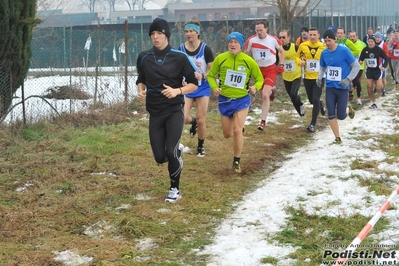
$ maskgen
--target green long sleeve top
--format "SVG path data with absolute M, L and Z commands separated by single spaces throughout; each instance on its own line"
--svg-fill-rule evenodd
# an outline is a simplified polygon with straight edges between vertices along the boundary
M 241 98 L 247 95 L 249 82 L 252 76 L 255 80 L 254 86 L 258 91 L 263 87 L 264 79 L 261 70 L 254 59 L 241 51 L 241 52 L 234 56 L 230 51 L 217 55 L 214 60 L 211 68 L 207 76 L 212 91 L 215 91 L 218 87 L 222 89 L 220 95 L 230 98 Z
M 338 45 L 345 46 L 350 50 L 353 56 L 357 57 L 359 56 L 361 52 L 355 44 L 350 40 L 345 37 L 346 38 L 344 38 L 340 40 L 337 39 L 336 41 Z

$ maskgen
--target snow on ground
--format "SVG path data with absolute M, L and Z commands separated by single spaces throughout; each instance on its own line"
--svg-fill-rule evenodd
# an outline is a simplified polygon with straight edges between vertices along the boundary
M 268 179 L 262 181 L 258 189 L 247 195 L 237 205 L 236 211 L 227 218 L 217 229 L 217 233 L 212 244 L 207 246 L 200 254 L 210 254 L 209 266 L 261 265 L 260 260 L 266 257 L 274 257 L 278 259 L 280 265 L 291 265 L 295 262 L 287 256 L 297 248 L 290 246 L 283 246 L 276 243 L 269 243 L 266 238 L 281 230 L 286 224 L 287 214 L 284 210 L 287 206 L 302 207 L 310 214 L 338 216 L 346 216 L 357 212 L 363 215 L 372 217 L 386 200 L 389 195 L 381 196 L 368 192 L 366 187 L 360 187 L 357 178 L 350 178 L 352 174 L 367 177 L 375 177 L 375 173 L 362 170 L 350 170 L 350 163 L 357 158 L 367 161 L 383 161 L 388 155 L 377 149 L 372 149 L 378 146 L 374 137 L 380 134 L 394 134 L 395 124 L 389 110 L 395 100 L 392 94 L 385 98 L 380 98 L 379 102 L 384 101 L 385 107 L 374 110 L 370 109 L 366 106 L 356 113 L 356 118 L 339 121 L 340 130 L 343 141 L 342 145 L 328 145 L 335 139 L 330 128 L 316 132 L 312 141 L 292 154 Z M 399 226 L 397 211 L 393 210 L 384 214 L 391 219 L 392 225 L 391 229 L 379 235 L 381 239 L 380 243 L 389 244 L 397 244 L 398 237 L 397 230 Z M 377 168 L 384 169 L 398 169 L 398 164 L 381 163 Z M 358 141 L 355 136 L 371 136 L 366 140 Z M 390 179 L 399 184 L 397 176 L 391 176 Z M 370 204 L 364 201 L 365 196 L 371 197 Z M 341 243 L 346 246 L 351 243 Z

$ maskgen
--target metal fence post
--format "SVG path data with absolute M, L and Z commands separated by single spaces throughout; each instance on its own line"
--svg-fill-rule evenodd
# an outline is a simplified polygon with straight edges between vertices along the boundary
M 125 20 L 125 73 L 124 71 L 125 77 L 125 94 L 124 101 L 126 105 L 128 98 L 128 60 L 129 56 L 128 45 L 128 33 L 129 35 L 128 28 L 128 20 Z

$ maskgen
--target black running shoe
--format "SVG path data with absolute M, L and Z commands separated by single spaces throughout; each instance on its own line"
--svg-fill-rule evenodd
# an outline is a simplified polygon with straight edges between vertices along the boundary
M 324 106 L 324 101 L 322 100 L 320 100 L 320 112 L 323 117 L 326 113 L 325 104 Z

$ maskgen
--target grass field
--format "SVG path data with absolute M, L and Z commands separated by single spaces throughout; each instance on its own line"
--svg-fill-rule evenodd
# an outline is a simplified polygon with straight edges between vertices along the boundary
M 217 225 L 233 211 L 238 201 L 272 173 L 289 154 L 299 147 L 306 145 L 314 136 L 306 131 L 310 116 L 306 117 L 302 127 L 291 127 L 299 122 L 284 89 L 280 88 L 271 108 L 271 117 L 277 122 L 269 124 L 264 132 L 257 131 L 258 115 L 252 112 L 253 122 L 245 128 L 244 150 L 242 156 L 243 173 L 235 174 L 230 170 L 233 156 L 231 139 L 227 140 L 223 138 L 215 99 L 212 99 L 207 117 L 207 135 L 205 145 L 207 155 L 203 158 L 196 157 L 194 153 L 198 139 L 189 137 L 187 124 L 181 142 L 193 151 L 184 154 L 184 166 L 181 182 L 182 200 L 174 204 L 165 203 L 169 182 L 166 165 L 157 166 L 152 157 L 148 136 L 148 117 L 143 105 L 134 101 L 129 108 L 120 108 L 120 113 L 115 117 L 115 108 L 110 116 L 107 111 L 61 116 L 51 123 L 43 121 L 26 127 L 16 125 L 2 128 L 0 132 L 0 232 L 0 265 L 76 265 L 80 262 L 86 265 L 206 265 L 208 259 L 195 253 L 211 242 Z M 349 217 L 327 217 L 310 215 L 300 210 L 288 208 L 288 214 L 296 213 L 289 220 L 290 227 L 296 230 L 283 229 L 279 235 L 269 236 L 270 240 L 302 247 L 291 257 L 301 260 L 309 256 L 313 262 L 319 260 L 320 248 L 314 241 L 323 238 L 323 228 L 327 226 L 337 233 L 324 242 L 333 242 L 338 239 L 350 243 L 352 239 L 370 218 L 359 214 Z M 361 184 L 388 196 L 391 190 L 384 182 L 367 181 Z M 383 218 L 373 232 L 379 232 L 388 226 L 389 222 Z M 318 117 L 318 130 L 328 126 L 327 117 Z M 263 263 L 278 264 L 277 258 L 265 258 Z M 353 161 L 354 167 L 361 168 L 370 166 Z M 253 108 L 261 106 L 259 98 L 254 99 Z M 309 227 L 316 228 L 313 234 L 304 234 Z M 397 160 L 399 149 L 395 146 L 394 155 Z M 68 255 L 69 264 L 61 258 Z M 301 88 L 302 97 L 306 100 L 303 88 Z

